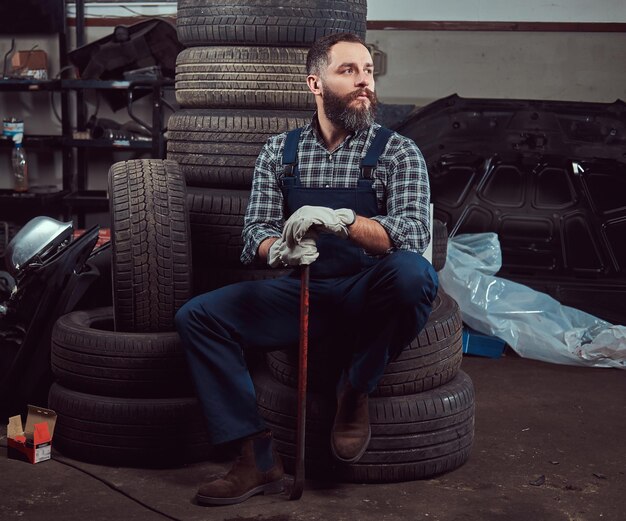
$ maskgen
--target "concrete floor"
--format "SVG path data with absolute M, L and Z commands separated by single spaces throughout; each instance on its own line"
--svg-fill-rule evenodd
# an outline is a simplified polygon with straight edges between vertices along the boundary
M 198 482 L 226 469 L 229 465 L 208 462 L 170 470 L 152 470 L 103 467 L 73 461 L 53 452 L 53 460 L 34 465 L 6 459 L 6 429 L 0 432 L 0 519 L 37 521 L 64 520 L 193 520 L 254 521 L 372 520 L 485 521 L 623 521 L 626 517 L 626 373 L 619 370 L 566 367 L 527 360 L 510 353 L 499 359 L 465 357 L 462 368 L 472 377 L 476 390 L 476 433 L 471 458 L 463 467 L 433 479 L 395 484 L 371 485 L 336 484 L 308 481 L 302 500 L 290 503 L 285 496 L 258 496 L 236 507 L 199 507 L 192 502 Z

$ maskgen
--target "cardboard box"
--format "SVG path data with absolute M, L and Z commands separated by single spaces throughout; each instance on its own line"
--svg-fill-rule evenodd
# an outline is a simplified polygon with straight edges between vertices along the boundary
M 47 53 L 42 50 L 34 50 L 23 51 L 19 51 L 14 54 L 12 58 L 13 76 L 25 77 L 33 79 L 44 80 L 48 80 L 48 64 Z
M 506 342 L 497 337 L 483 334 L 478 332 L 467 326 L 464 326 L 462 335 L 463 347 L 463 353 L 492 358 L 498 358 L 502 356 L 506 343 Z
M 21 416 L 17 415 L 10 418 L 7 428 L 8 458 L 21 460 L 35 464 L 51 458 L 51 446 L 56 420 L 56 413 L 52 410 L 29 405 L 25 429 L 22 425 Z

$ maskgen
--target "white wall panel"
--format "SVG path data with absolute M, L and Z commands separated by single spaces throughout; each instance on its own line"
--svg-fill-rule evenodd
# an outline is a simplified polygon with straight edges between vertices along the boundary
M 576 22 L 626 22 L 626 0 L 620 0 L 464 0 L 368 0 L 368 20 L 373 21 L 395 20 L 412 21 L 480 21 Z
M 626 0 L 447 0 L 368 0 L 368 20 L 373 21 L 398 20 L 407 21 L 470 21 L 474 22 L 501 21 L 534 22 L 626 22 Z M 118 2 L 106 0 L 100 2 L 87 1 L 85 11 L 87 18 L 112 17 L 126 17 L 138 14 L 149 16 L 174 16 L 176 11 L 176 3 L 171 1 L 146 1 Z M 74 3 L 68 3 L 68 14 L 74 17 L 75 9 Z

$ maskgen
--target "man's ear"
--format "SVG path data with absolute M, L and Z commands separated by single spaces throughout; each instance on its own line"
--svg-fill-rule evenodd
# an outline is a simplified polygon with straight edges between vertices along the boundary
M 321 87 L 319 77 L 315 75 L 311 75 L 307 76 L 307 84 L 309 88 L 313 94 L 317 95 L 321 94 Z

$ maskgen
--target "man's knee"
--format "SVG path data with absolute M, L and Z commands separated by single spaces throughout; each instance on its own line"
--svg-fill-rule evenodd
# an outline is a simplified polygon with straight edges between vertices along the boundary
M 194 297 L 185 303 L 176 313 L 174 319 L 176 330 L 182 335 L 191 328 L 200 323 L 207 323 L 207 318 L 211 316 L 211 311 L 215 306 L 215 299 L 211 292 Z
M 192 313 L 192 301 L 190 300 L 178 309 L 176 313 L 174 318 L 174 322 L 176 329 L 179 333 L 189 324 Z
M 176 313 L 174 319 L 175 326 L 180 335 L 184 335 L 193 322 L 197 319 L 197 310 L 199 305 L 197 296 L 188 301 L 182 306 L 179 309 Z
M 417 253 L 404 250 L 400 250 L 395 252 L 384 259 L 386 263 L 386 268 L 391 276 L 390 278 L 393 282 L 393 290 L 400 301 L 405 304 L 412 304 L 423 303 L 424 301 L 431 302 L 435 298 L 438 287 L 438 277 L 432 265 L 421 255 Z

